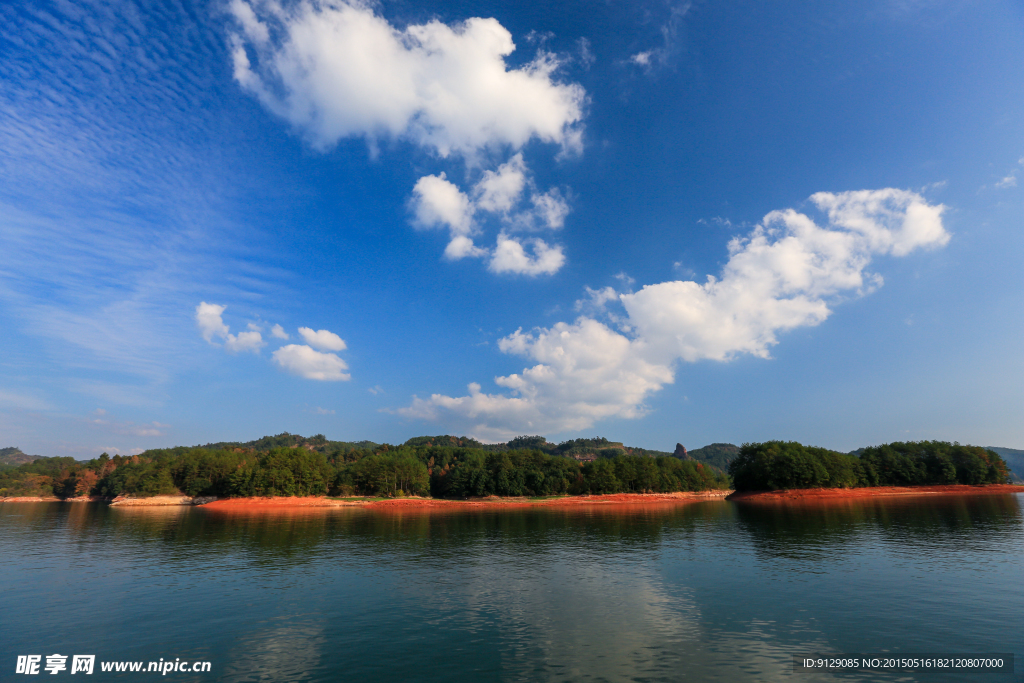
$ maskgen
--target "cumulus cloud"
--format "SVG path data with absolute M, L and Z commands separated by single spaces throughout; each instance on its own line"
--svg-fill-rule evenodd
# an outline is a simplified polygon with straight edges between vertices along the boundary
M 264 344 L 261 333 L 257 331 L 240 332 L 237 336 L 230 334 L 226 335 L 224 347 L 229 351 L 234 352 L 248 351 L 257 352 Z
M 229 6 L 239 28 L 232 36 L 234 77 L 269 109 L 301 131 L 315 147 L 326 150 L 342 138 L 353 136 L 404 138 L 446 157 L 454 153 L 471 157 L 488 148 L 521 147 L 534 137 L 572 151 L 579 150 L 585 90 L 577 84 L 559 82 L 554 76 L 561 63 L 554 55 L 542 52 L 524 66 L 510 70 L 504 61 L 516 48 L 511 35 L 496 19 L 473 18 L 450 26 L 436 20 L 399 30 L 379 15 L 369 2 L 334 0 L 300 2 L 286 7 L 277 3 L 233 0 Z
M 539 192 L 529 174 L 521 153 L 517 154 L 495 171 L 484 171 L 480 180 L 466 194 L 443 174 L 420 177 L 414 188 L 410 206 L 413 213 L 413 224 L 420 228 L 447 228 L 451 237 L 443 255 L 451 261 L 469 257 L 490 258 L 489 268 L 492 272 L 534 275 L 555 273 L 565 261 L 561 247 L 549 247 L 543 240 L 535 239 L 529 241 L 534 250 L 534 257 L 527 256 L 523 241 L 507 236 L 509 231 L 532 231 L 561 228 L 570 210 L 558 187 L 543 193 Z M 501 228 L 494 251 L 476 245 L 474 237 L 482 232 L 481 223 L 489 218 L 498 223 Z
M 214 338 L 223 340 L 225 349 L 232 352 L 250 351 L 256 353 L 265 345 L 258 327 L 251 323 L 248 326 L 248 331 L 241 332 L 237 335 L 231 334 L 229 326 L 223 322 L 222 315 L 226 308 L 225 306 L 202 302 L 195 308 L 195 320 L 203 337 L 208 343 L 215 344 Z
M 625 312 L 621 333 L 591 316 L 527 333 L 518 330 L 498 343 L 501 351 L 525 357 L 534 363 L 519 373 L 494 378 L 503 393 L 486 394 L 478 383 L 470 384 L 468 396 L 453 397 L 437 394 L 414 402 L 398 412 L 414 418 L 458 420 L 482 438 L 502 438 L 529 430 L 556 432 L 589 428 L 596 421 L 610 417 L 631 418 L 643 415 L 645 398 L 673 380 L 678 363 L 705 360 L 727 361 L 745 354 L 766 358 L 782 332 L 826 321 L 837 297 L 864 294 L 883 284 L 881 277 L 866 270 L 876 255 L 904 256 L 915 250 L 939 248 L 951 238 L 940 220 L 945 206 L 928 204 L 919 194 L 903 190 L 884 190 L 815 194 L 809 199 L 826 217 L 825 226 L 792 209 L 770 212 L 747 236 L 734 238 L 728 245 L 729 259 L 719 277 L 709 276 L 705 282 L 675 281 L 648 285 L 634 293 L 618 293 L 611 289 L 588 290 L 589 300 L 579 304 L 596 311 L 618 300 Z
M 214 304 L 209 304 L 205 302 L 201 302 L 196 308 L 195 313 L 196 322 L 204 339 L 211 344 L 214 337 L 224 338 L 229 332 L 228 326 L 223 322 L 222 315 L 226 307 Z
M 1015 173 L 1011 173 L 995 183 L 995 187 L 1001 189 L 1013 187 L 1017 186 L 1017 179 Z
M 497 245 L 488 266 L 489 270 L 496 273 L 510 273 L 530 275 L 552 274 L 558 271 L 564 263 L 565 259 L 561 246 L 550 246 L 541 239 L 535 238 L 528 241 L 533 251 L 532 255 L 527 252 L 523 242 L 503 233 L 498 236 Z
M 273 352 L 273 360 L 281 367 L 290 373 L 308 379 L 323 381 L 348 381 L 352 376 L 346 372 L 348 365 L 334 353 L 324 353 L 305 345 L 288 344 Z
M 300 327 L 298 330 L 304 341 L 310 346 L 323 351 L 341 351 L 347 348 L 346 343 L 336 334 L 324 329 L 316 331 L 306 327 Z
M 228 6 L 238 25 L 231 39 L 235 79 L 274 113 L 294 125 L 317 149 L 326 150 L 345 137 L 364 136 L 374 147 L 378 138 L 406 139 L 443 157 L 460 155 L 479 171 L 481 161 L 499 151 L 520 149 L 533 138 L 560 146 L 563 153 L 581 151 L 585 92 L 578 84 L 561 82 L 554 76 L 563 61 L 542 49 L 530 63 L 510 70 L 504 60 L 516 49 L 510 33 L 494 19 L 472 18 L 453 26 L 433 21 L 399 30 L 375 12 L 372 4 L 355 0 L 302 1 L 286 8 L 275 2 L 233 0 Z M 523 244 L 513 239 L 499 254 L 476 244 L 474 238 L 482 232 L 477 216 L 488 213 L 504 232 L 562 228 L 570 207 L 558 187 L 540 192 L 528 177 L 521 152 L 495 170 L 486 170 L 469 192 L 464 192 L 442 173 L 421 177 L 414 186 L 410 203 L 416 228 L 448 228 L 451 237 L 443 255 L 448 260 L 491 257 L 492 272 L 551 273 L 551 263 L 565 261 L 558 247 L 536 262 L 508 251 Z
M 272 355 L 273 360 L 278 366 L 295 375 L 309 379 L 323 381 L 345 381 L 350 379 L 347 363 L 334 353 L 348 348 L 345 342 L 339 335 L 325 329 L 316 330 L 301 326 L 298 331 L 306 345 L 288 344 L 274 351 Z M 203 337 L 211 344 L 218 345 L 214 340 L 221 339 L 225 349 L 232 352 L 249 351 L 257 353 L 265 344 L 259 326 L 249 322 L 247 330 L 234 336 L 221 317 L 227 306 L 202 302 L 196 307 L 195 319 Z M 270 329 L 273 338 L 286 340 L 290 337 L 278 323 Z

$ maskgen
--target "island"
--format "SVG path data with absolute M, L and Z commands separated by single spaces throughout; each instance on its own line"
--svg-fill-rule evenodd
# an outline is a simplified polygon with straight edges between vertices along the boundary
M 1010 484 L 1010 468 L 992 449 L 935 441 L 884 444 L 846 453 L 789 442 L 772 441 L 742 445 L 714 444 L 690 452 L 679 443 L 673 453 L 635 448 L 601 437 L 552 443 L 540 436 L 522 436 L 501 444 L 484 444 L 471 438 L 446 435 L 415 437 L 400 445 L 330 441 L 321 435 L 308 438 L 285 433 L 244 443 L 231 442 L 150 450 L 134 455 L 102 455 L 89 461 L 11 454 L 12 463 L 0 466 L 0 499 L 7 501 L 104 501 L 114 505 L 206 505 L 213 509 L 233 509 L 246 505 L 268 508 L 287 506 L 320 507 L 368 506 L 378 508 L 580 505 L 622 503 L 662 503 L 723 498 L 740 501 L 935 493 L 1024 491 Z

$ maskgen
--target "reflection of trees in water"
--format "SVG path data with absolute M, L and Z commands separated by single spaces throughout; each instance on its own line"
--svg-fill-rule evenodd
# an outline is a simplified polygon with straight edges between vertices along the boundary
M 208 510 L 186 506 L 111 508 L 103 504 L 25 504 L 25 513 L 36 530 L 62 535 L 80 551 L 145 553 L 171 568 L 230 560 L 282 570 L 331 557 L 346 564 L 371 562 L 377 566 L 491 561 L 496 554 L 531 558 L 532 563 L 568 551 L 601 554 L 605 560 L 633 560 L 658 548 L 668 532 L 676 539 L 695 539 L 696 531 L 731 514 L 728 504 L 716 501 L 676 505 L 624 505 L 476 510 L 366 510 L 355 508 L 290 508 L 266 510 Z
M 553 547 L 583 547 L 615 554 L 629 555 L 638 550 L 654 549 L 661 543 L 666 532 L 690 532 L 705 519 L 721 515 L 726 505 L 713 503 L 672 506 L 645 506 L 561 507 L 449 512 L 369 513 L 360 519 L 365 531 L 367 542 L 391 546 L 396 540 L 401 543 L 416 541 L 425 549 L 458 551 L 483 544 L 492 545 L 499 542 L 504 549 L 531 553 L 544 552 Z
M 737 503 L 736 508 L 737 521 L 758 553 L 773 557 L 796 559 L 809 559 L 840 554 L 849 547 L 851 539 L 863 534 L 876 534 L 880 541 L 895 549 L 910 551 L 945 547 L 953 543 L 956 551 L 1003 552 L 1019 545 L 1023 517 L 1019 498 L 1012 494 L 986 494 L 982 495 L 946 495 L 847 499 L 777 503 Z

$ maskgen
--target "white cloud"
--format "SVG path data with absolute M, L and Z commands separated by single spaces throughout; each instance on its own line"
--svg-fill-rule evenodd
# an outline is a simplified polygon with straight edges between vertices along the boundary
M 543 194 L 539 192 L 530 178 L 521 154 L 517 154 L 495 171 L 486 170 L 467 195 L 448 179 L 445 174 L 424 176 L 417 180 L 410 203 L 414 225 L 421 228 L 447 227 L 451 238 L 444 252 L 445 259 L 454 260 L 470 257 L 491 258 L 491 271 L 496 272 L 516 272 L 536 275 L 556 272 L 564 262 L 561 247 L 550 248 L 541 240 L 532 240 L 538 255 L 536 259 L 529 259 L 519 241 L 507 237 L 503 231 L 551 229 L 561 229 L 570 209 L 558 188 L 552 188 Z M 503 230 L 494 252 L 476 245 L 472 236 L 482 232 L 476 215 L 495 215 Z
M 470 234 L 473 229 L 473 217 L 474 209 L 468 196 L 446 178 L 446 174 L 442 173 L 438 176 L 432 175 L 421 177 L 413 188 L 413 198 L 414 224 L 423 228 L 430 228 L 447 226 L 453 236 Z
M 195 312 L 195 318 L 204 339 L 208 342 L 212 342 L 214 336 L 224 338 L 229 332 L 229 328 L 223 321 L 221 315 L 227 307 L 214 304 L 209 304 L 204 301 L 197 306 Z
M 526 169 L 522 154 L 516 154 L 507 162 L 499 167 L 497 171 L 485 171 L 482 178 L 476 185 L 474 189 L 475 203 L 476 208 L 486 211 L 508 213 L 518 200 L 526 186 Z
M 320 407 L 316 407 L 308 410 L 308 412 L 317 415 L 333 415 L 337 412 L 333 409 L 327 409 Z
M 767 358 L 779 332 L 822 323 L 831 313 L 830 304 L 839 294 L 863 294 L 881 285 L 881 278 L 866 271 L 874 255 L 904 256 L 914 250 L 941 247 L 950 241 L 940 219 L 945 206 L 927 204 L 920 195 L 902 190 L 887 190 L 815 194 L 810 199 L 829 219 L 824 227 L 792 209 L 770 212 L 748 236 L 729 242 L 730 257 L 719 278 L 709 276 L 705 283 L 675 281 L 649 285 L 635 293 L 615 294 L 614 289 L 588 290 L 591 307 L 596 310 L 618 297 L 628 316 L 623 323 L 629 337 L 588 316 L 526 334 L 521 330 L 499 341 L 501 351 L 523 356 L 537 363 L 516 374 L 494 378 L 507 393 L 487 394 L 474 382 L 468 396 L 452 397 L 436 394 L 427 399 L 416 399 L 400 414 L 427 419 L 455 419 L 480 437 L 497 438 L 530 430 L 556 432 L 585 429 L 598 420 L 610 417 L 632 418 L 644 414 L 644 398 L 673 380 L 678 361 L 728 360 L 744 354 Z
M 472 18 L 451 27 L 435 20 L 400 30 L 375 13 L 371 4 L 355 1 L 300 2 L 285 8 L 275 2 L 247 2 L 236 0 L 229 6 L 241 29 L 232 36 L 235 80 L 256 95 L 267 108 L 299 129 L 316 148 L 325 149 L 348 136 L 406 138 L 445 157 L 455 153 L 472 157 L 487 148 L 521 147 L 533 137 L 572 150 L 579 150 L 585 93 L 581 85 L 558 83 L 553 76 L 561 63 L 555 56 L 542 52 L 522 67 L 509 70 L 504 59 L 516 49 L 510 33 L 495 19 Z
M 317 349 L 324 351 L 341 351 L 347 348 L 346 343 L 336 334 L 324 329 L 316 331 L 306 327 L 300 327 L 298 330 L 304 341 L 309 345 Z
M 1017 180 L 1016 175 L 1012 173 L 999 181 L 995 183 L 995 187 L 1001 189 L 1013 187 L 1017 186 Z
M 587 295 L 585 299 L 577 300 L 573 308 L 577 311 L 603 311 L 605 307 L 609 302 L 618 301 L 619 293 L 612 287 L 608 286 L 598 290 L 593 289 L 588 286 L 585 289 Z
M 228 334 L 225 339 L 225 349 L 232 352 L 241 352 L 245 351 L 258 352 L 265 344 L 259 331 L 248 331 L 241 332 L 236 336 L 232 334 Z
M 492 272 L 521 274 L 534 276 L 544 274 L 552 274 L 558 271 L 564 263 L 565 259 L 561 246 L 550 246 L 541 239 L 536 239 L 529 240 L 534 252 L 532 256 L 527 253 L 522 242 L 503 233 L 498 236 L 497 245 L 488 267 Z
M 323 381 L 347 381 L 352 376 L 345 372 L 348 368 L 345 362 L 333 353 L 323 353 L 305 345 L 288 344 L 273 352 L 273 359 L 281 367 L 290 373 L 308 379 Z
M 554 74 L 562 63 L 553 55 L 540 50 L 534 60 L 519 68 L 509 70 L 504 59 L 516 49 L 510 33 L 494 19 L 473 18 L 450 26 L 434 21 L 400 30 L 375 13 L 373 5 L 357 0 L 301 1 L 286 8 L 275 2 L 232 0 L 229 9 L 239 24 L 232 38 L 235 79 L 274 113 L 293 124 L 317 149 L 326 150 L 344 137 L 365 136 L 374 150 L 378 138 L 407 139 L 444 157 L 462 155 L 476 169 L 482 159 L 498 151 L 517 150 L 533 139 L 560 145 L 563 153 L 581 151 L 585 91 L 579 84 L 558 82 Z M 491 251 L 473 242 L 480 229 L 473 217 L 478 213 L 493 214 L 506 231 L 562 228 L 570 207 L 557 187 L 540 193 L 528 178 L 522 155 L 517 153 L 496 170 L 487 170 L 468 194 L 462 191 L 442 173 L 419 178 L 410 199 L 414 225 L 423 228 L 447 227 L 451 235 L 443 256 L 450 260 L 491 257 Z M 551 272 L 554 250 L 541 266 L 525 266 L 534 273 Z M 494 254 L 492 270 L 510 261 L 506 254 Z
M 225 306 L 202 302 L 195 308 L 195 318 L 204 340 L 215 345 L 214 336 L 223 340 L 225 349 L 232 352 L 250 351 L 256 353 L 265 345 L 258 327 L 252 323 L 248 325 L 249 331 L 242 332 L 237 335 L 231 334 L 229 326 L 223 322 L 222 315 L 226 308 Z
M 944 205 L 929 205 L 919 194 L 905 190 L 890 189 L 854 191 L 835 194 L 824 192 L 813 194 L 810 200 L 828 214 L 830 223 L 860 235 L 868 241 L 860 247 L 881 254 L 891 253 L 896 256 L 903 256 L 918 248 L 936 248 L 948 243 L 949 235 L 943 228 L 941 216 L 945 209 Z
M 326 329 L 316 330 L 306 327 L 299 327 L 298 332 L 307 345 L 290 344 L 277 349 L 272 355 L 274 361 L 281 367 L 293 374 L 309 379 L 328 381 L 342 381 L 350 379 L 347 364 L 333 352 L 345 350 L 348 346 L 340 336 Z M 223 321 L 222 316 L 226 306 L 202 302 L 196 309 L 196 321 L 205 339 L 211 344 L 215 344 L 214 338 L 222 339 L 226 350 L 231 352 L 250 351 L 257 353 L 266 344 L 257 325 L 249 323 L 247 331 L 234 335 Z M 280 325 L 276 324 L 271 328 L 271 336 L 280 339 L 288 339 L 288 335 Z
M 647 394 L 672 381 L 674 375 L 670 367 L 646 362 L 638 340 L 631 340 L 593 319 L 582 318 L 573 324 L 560 323 L 534 334 L 523 334 L 521 330 L 501 340 L 499 347 L 503 352 L 524 356 L 539 363 L 516 374 L 495 378 L 495 383 L 509 390 L 507 395 L 482 393 L 479 383 L 469 384 L 469 396 L 451 397 L 436 394 L 427 399 L 415 399 L 409 407 L 398 411 L 406 416 L 438 420 L 442 412 L 469 421 L 476 434 L 482 438 L 505 439 L 524 431 L 551 432 L 586 429 L 598 420 L 610 417 L 637 417 L 643 414 L 642 401 Z

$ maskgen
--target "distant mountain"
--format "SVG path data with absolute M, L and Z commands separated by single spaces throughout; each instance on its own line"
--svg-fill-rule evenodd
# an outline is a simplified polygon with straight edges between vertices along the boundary
M 1004 459 L 1011 470 L 1011 477 L 1015 482 L 1024 483 L 1024 450 L 1001 447 L 985 447 L 995 452 Z
M 447 435 L 410 437 L 403 445 L 411 447 L 434 446 L 452 448 L 471 448 L 497 452 L 520 449 L 536 449 L 552 455 L 557 455 L 583 461 L 613 457 L 624 454 L 646 457 L 672 456 L 704 463 L 722 471 L 727 471 L 729 463 L 738 454 L 739 448 L 732 444 L 717 443 L 689 452 L 678 443 L 675 453 L 627 446 L 622 441 L 611 441 L 604 437 L 571 439 L 557 444 L 550 442 L 543 436 L 520 436 L 503 443 L 485 444 L 471 437 Z M 280 434 L 245 442 L 220 442 L 204 444 L 201 448 L 264 452 L 277 448 L 304 448 L 329 455 L 354 449 L 374 451 L 383 445 L 370 441 L 347 442 L 328 440 L 322 433 L 310 437 L 284 432 Z M 152 457 L 166 457 L 188 451 L 189 446 L 147 450 L 145 455 Z
M 376 449 L 380 444 L 370 441 L 348 442 L 327 440 L 321 433 L 310 437 L 304 437 L 300 435 L 284 432 L 274 436 L 265 436 L 255 440 L 246 442 L 220 442 L 206 444 L 201 447 L 214 450 L 223 449 L 240 449 L 261 452 L 265 452 L 275 448 L 304 448 L 321 452 L 352 448 L 370 450 Z
M 38 455 L 29 455 L 22 452 L 20 448 L 16 447 L 7 447 L 0 449 L 0 464 L 9 465 L 19 465 L 33 462 L 43 457 Z
M 739 452 L 739 447 L 733 444 L 723 443 L 714 443 L 692 451 L 686 452 L 687 459 L 690 459 L 705 463 L 727 472 L 729 465 L 737 456 Z

